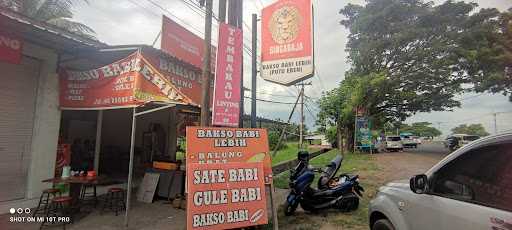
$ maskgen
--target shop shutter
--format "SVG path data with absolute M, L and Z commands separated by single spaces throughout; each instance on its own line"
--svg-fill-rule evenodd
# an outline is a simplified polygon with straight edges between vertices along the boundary
M 0 202 L 9 200 L 22 199 L 25 197 L 27 174 L 30 158 L 31 142 L 33 129 L 36 98 L 36 87 L 38 83 L 38 78 L 40 65 L 39 61 L 23 56 L 21 64 L 17 65 L 0 62 Z

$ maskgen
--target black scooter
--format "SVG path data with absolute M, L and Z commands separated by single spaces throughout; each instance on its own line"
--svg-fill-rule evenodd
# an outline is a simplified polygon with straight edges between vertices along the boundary
M 295 211 L 299 204 L 306 211 L 315 211 L 323 209 L 334 208 L 344 211 L 348 211 L 357 210 L 359 203 L 359 197 L 361 197 L 364 190 L 359 184 L 358 176 L 353 176 L 345 174 L 335 177 L 342 163 L 343 157 L 340 155 L 333 159 L 323 170 L 312 168 L 309 164 L 309 153 L 305 151 L 298 152 L 298 164 L 295 168 L 291 170 L 290 181 L 290 191 L 285 203 L 285 215 L 292 215 Z M 314 172 L 321 172 L 317 188 L 310 187 L 313 181 L 315 176 Z

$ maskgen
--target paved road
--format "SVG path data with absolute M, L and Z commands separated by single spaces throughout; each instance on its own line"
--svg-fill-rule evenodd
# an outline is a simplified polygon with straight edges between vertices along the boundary
M 414 175 L 423 173 L 425 172 L 442 159 L 449 154 L 449 152 L 441 142 L 433 142 L 429 143 L 423 143 L 415 149 L 405 148 L 403 152 L 384 153 L 376 155 L 376 161 L 381 170 L 380 178 L 383 183 L 395 180 L 404 179 L 408 179 Z
M 418 146 L 418 148 L 414 149 L 409 149 L 409 148 L 404 150 L 405 152 L 418 153 L 425 153 L 442 154 L 444 155 L 449 154 L 449 150 L 446 148 L 445 148 L 443 143 L 441 142 L 426 142 Z

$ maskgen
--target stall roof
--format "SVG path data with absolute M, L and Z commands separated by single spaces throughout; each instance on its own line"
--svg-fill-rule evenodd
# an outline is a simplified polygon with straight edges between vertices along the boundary
M 98 41 L 81 36 L 62 29 L 53 25 L 30 18 L 16 12 L 4 8 L 0 8 L 0 30 L 13 33 L 21 37 L 26 41 L 32 43 L 55 50 L 59 53 L 73 54 L 79 51 L 86 50 L 96 49 L 104 47 L 107 47 L 107 45 Z
M 76 56 L 67 60 L 61 60 L 62 65 L 70 68 L 80 70 L 84 70 L 99 67 L 113 62 L 123 58 L 134 52 L 138 50 L 143 50 L 149 52 L 154 53 L 160 56 L 164 56 L 167 58 L 173 59 L 185 66 L 189 68 L 198 71 L 202 71 L 199 68 L 176 57 L 161 50 L 148 45 L 140 44 L 132 44 L 130 45 L 122 45 L 108 46 L 102 47 L 98 49 L 87 52 L 83 52 Z

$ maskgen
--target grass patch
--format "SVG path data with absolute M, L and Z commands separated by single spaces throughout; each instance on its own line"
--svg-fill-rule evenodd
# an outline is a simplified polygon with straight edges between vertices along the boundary
M 277 151 L 276 156 L 272 158 L 272 164 L 273 166 L 278 164 L 282 162 L 288 161 L 294 159 L 296 159 L 298 151 L 299 151 L 298 144 L 298 142 L 288 142 L 284 148 L 280 150 Z M 304 144 L 309 152 L 316 150 L 314 149 L 310 149 L 307 143 L 304 143 Z M 271 152 L 272 154 L 272 149 Z
M 281 207 L 278 212 L 279 218 L 279 224 L 282 229 L 318 229 L 322 226 L 326 225 L 333 226 L 337 229 L 368 229 L 368 203 L 373 198 L 380 183 L 377 177 L 375 176 L 378 172 L 378 167 L 372 155 L 357 153 L 355 154 L 346 154 L 342 163 L 342 167 L 338 173 L 356 174 L 360 175 L 360 181 L 365 190 L 358 209 L 355 211 L 347 213 L 343 213 L 337 210 L 333 209 L 322 211 L 318 213 L 312 213 L 298 212 L 292 216 L 285 216 Z M 339 152 L 336 150 L 332 150 L 311 160 L 309 163 L 315 167 L 323 167 L 333 159 Z M 289 170 L 274 177 L 274 182 L 277 188 L 288 188 Z M 316 181 L 319 176 L 317 173 L 312 186 L 316 186 Z

